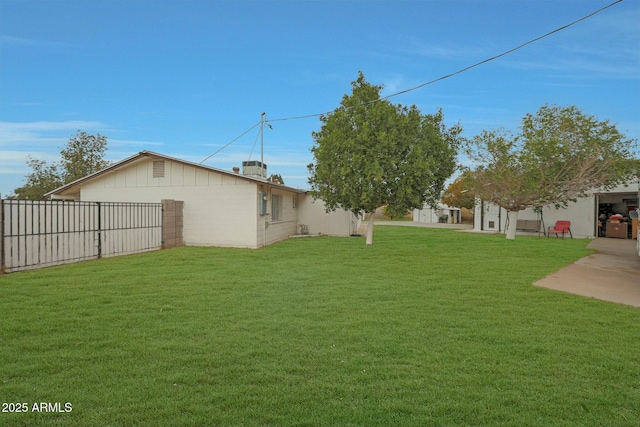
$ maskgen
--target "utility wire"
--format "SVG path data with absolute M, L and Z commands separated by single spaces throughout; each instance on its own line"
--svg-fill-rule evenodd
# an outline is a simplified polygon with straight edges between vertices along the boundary
M 514 52 L 540 40 L 570 27 L 595 15 L 623 1 L 624 0 L 616 0 L 616 1 L 572 22 L 526 42 L 504 52 L 471 65 L 454 72 L 405 90 L 400 91 L 370 102 L 376 102 L 384 100 L 419 89 L 462 73 L 486 63 L 493 61 Z M 268 122 L 304 119 L 314 117 L 325 115 L 332 113 L 333 111 L 292 117 L 268 120 Z
M 514 52 L 540 40 L 566 29 L 595 15 L 623 1 L 624 0 L 616 0 L 616 1 L 572 22 L 526 42 L 504 52 L 476 63 L 449 74 L 440 77 L 411 88 L 394 93 L 370 102 L 371 103 L 381 101 L 413 91 L 417 90 L 432 84 L 452 77 L 484 64 L 495 60 Z M 295 116 L 291 117 L 266 120 L 265 123 L 280 121 L 296 120 L 322 116 L 332 113 L 333 111 L 318 113 L 300 116 Z M 200 162 L 201 164 L 236 141 L 262 123 L 259 122 L 253 126 L 236 138 L 228 143 L 212 154 Z
M 251 160 L 251 157 L 256 145 L 258 140 L 260 136 L 260 132 L 258 132 L 254 141 L 254 143 L 251 150 L 249 154 L 248 160 Z
M 403 94 L 451 77 L 469 70 L 473 68 L 502 57 L 514 52 L 524 47 L 565 29 L 589 18 L 613 6 L 618 3 L 622 2 L 624 0 L 618 0 L 581 18 L 538 37 L 524 43 L 502 53 L 469 66 L 455 72 L 417 86 L 412 88 L 400 91 L 382 98 L 380 100 L 385 100 L 389 98 Z
M 255 128 L 260 125 L 261 122 L 258 122 L 250 128 L 234 139 L 228 143 L 200 162 L 200 164 L 204 163 L 206 161 L 210 158 L 230 145 L 234 142 L 241 138 L 241 137 L 245 135 Z

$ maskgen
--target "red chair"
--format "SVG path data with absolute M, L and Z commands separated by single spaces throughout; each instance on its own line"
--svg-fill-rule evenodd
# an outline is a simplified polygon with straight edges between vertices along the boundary
M 563 239 L 566 232 L 570 234 L 571 238 L 573 238 L 570 227 L 571 223 L 570 221 L 564 220 L 557 220 L 556 223 L 554 227 L 550 227 L 548 228 L 547 237 L 549 237 L 551 233 L 554 233 L 558 238 L 558 234 L 561 233 Z

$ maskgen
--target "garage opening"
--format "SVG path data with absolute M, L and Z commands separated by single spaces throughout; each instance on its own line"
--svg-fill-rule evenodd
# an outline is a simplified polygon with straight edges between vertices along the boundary
M 638 208 L 638 192 L 626 192 L 624 193 L 605 193 L 597 195 L 598 211 L 597 223 L 598 231 L 598 237 L 625 239 L 637 238 L 638 228 L 638 217 L 636 209 Z

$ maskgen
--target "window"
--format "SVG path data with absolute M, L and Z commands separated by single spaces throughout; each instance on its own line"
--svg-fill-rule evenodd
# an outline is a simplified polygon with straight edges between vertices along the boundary
M 165 164 L 164 160 L 154 160 L 153 163 L 153 178 L 163 178 L 165 175 Z
M 294 195 L 293 198 L 293 206 L 292 204 L 293 209 L 297 209 L 298 207 L 298 195 Z
M 276 221 L 281 220 L 282 214 L 282 196 L 278 195 L 273 195 L 272 198 L 272 212 L 271 219 L 272 221 Z
M 258 194 L 258 212 L 260 216 L 263 216 L 267 214 L 267 194 L 263 191 L 259 191 Z

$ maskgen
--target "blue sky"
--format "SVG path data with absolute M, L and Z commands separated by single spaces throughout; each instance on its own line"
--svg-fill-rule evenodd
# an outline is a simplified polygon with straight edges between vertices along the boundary
M 615 0 L 471 0 L 375 1 L 353 0 L 327 1 L 182 1 L 118 0 L 68 1 L 0 0 L 0 193 L 4 197 L 25 181 L 27 156 L 55 162 L 67 140 L 79 130 L 108 136 L 107 160 L 116 161 L 146 149 L 198 163 L 258 123 L 263 111 L 274 129 L 264 129 L 264 152 L 269 174 L 280 173 L 288 186 L 307 188 L 307 164 L 311 162 L 312 132 L 320 128 L 318 117 L 281 121 L 277 119 L 327 112 L 336 108 L 360 69 L 371 83 L 385 85 L 383 96 L 419 85 L 496 55 L 571 22 L 609 4 Z M 630 138 L 640 138 L 640 0 L 624 0 L 595 16 L 501 58 L 417 90 L 390 99 L 395 103 L 418 106 L 424 114 L 442 108 L 447 124 L 461 123 L 467 138 L 500 127 L 516 131 L 522 117 L 546 104 L 576 105 L 586 113 L 615 123 Z M 204 163 L 228 170 L 248 159 L 259 134 L 256 128 Z M 259 140 L 250 159 L 260 159 Z

